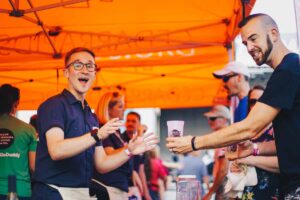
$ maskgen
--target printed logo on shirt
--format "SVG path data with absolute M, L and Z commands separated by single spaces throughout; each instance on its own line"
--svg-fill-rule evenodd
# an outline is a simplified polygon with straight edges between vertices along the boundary
M 20 153 L 9 153 L 5 152 L 7 153 L 0 153 L 0 158 L 8 157 L 13 158 L 20 158 Z
M 0 149 L 5 149 L 9 147 L 13 144 L 14 140 L 14 135 L 12 131 L 8 129 L 4 128 L 0 128 Z

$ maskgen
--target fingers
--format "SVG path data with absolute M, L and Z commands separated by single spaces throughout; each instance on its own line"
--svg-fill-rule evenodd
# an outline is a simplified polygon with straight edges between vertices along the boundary
M 120 118 L 114 118 L 110 120 L 104 125 L 115 126 L 119 127 L 124 125 L 124 123 L 120 120 L 118 119 Z
M 167 137 L 166 140 L 167 143 L 174 142 L 176 139 L 176 137 Z
M 123 122 L 118 119 L 120 118 L 114 118 L 110 120 L 103 126 L 100 128 L 110 133 L 112 133 L 119 129 L 122 125 L 123 127 Z
M 146 142 L 152 139 L 153 138 L 157 138 L 157 136 L 152 132 L 150 133 L 145 134 L 143 137 L 142 137 L 145 142 Z
M 148 151 L 154 149 L 156 145 L 147 145 L 146 147 L 146 151 Z
M 143 140 L 147 146 L 155 146 L 159 141 L 157 136 L 153 133 L 148 133 L 143 136 Z
M 166 139 L 166 145 L 169 150 L 172 148 L 176 147 L 176 143 L 178 143 L 178 139 L 180 139 L 180 137 L 169 137 L 167 138 Z

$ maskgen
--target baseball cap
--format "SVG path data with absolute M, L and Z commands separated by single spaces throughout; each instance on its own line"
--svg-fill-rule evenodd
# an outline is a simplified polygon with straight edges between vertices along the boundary
M 231 117 L 229 109 L 226 106 L 222 105 L 218 105 L 214 106 L 209 112 L 204 113 L 204 116 L 207 117 L 219 117 L 219 116 L 223 117 L 227 119 L 230 119 Z
M 221 70 L 216 70 L 218 71 L 213 72 L 214 77 L 218 78 L 218 79 L 222 78 L 228 74 L 233 72 L 233 73 L 245 75 L 245 76 L 250 77 L 250 75 L 249 70 L 247 66 L 240 62 L 234 61 L 232 61 L 225 65 Z

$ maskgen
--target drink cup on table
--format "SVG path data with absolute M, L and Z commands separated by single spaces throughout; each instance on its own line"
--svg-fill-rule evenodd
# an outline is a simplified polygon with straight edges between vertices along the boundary
M 176 120 L 177 121 L 167 121 L 168 131 L 168 136 L 171 137 L 179 137 L 183 136 L 184 121 L 180 121 Z

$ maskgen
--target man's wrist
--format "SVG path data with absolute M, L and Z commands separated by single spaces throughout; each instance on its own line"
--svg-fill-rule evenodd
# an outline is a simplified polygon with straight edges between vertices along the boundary
M 197 136 L 193 136 L 191 140 L 191 146 L 193 151 L 197 151 L 198 150 L 195 143 L 196 137 Z
M 253 143 L 253 148 L 252 155 L 254 156 L 258 156 L 260 153 L 258 146 L 258 144 L 257 143 Z
M 99 130 L 101 129 L 97 129 L 97 135 L 100 140 L 103 140 L 103 137 L 100 131 Z
M 90 134 L 96 142 L 97 143 L 101 142 L 101 137 L 99 137 L 98 133 L 98 129 L 94 129 L 90 131 Z

